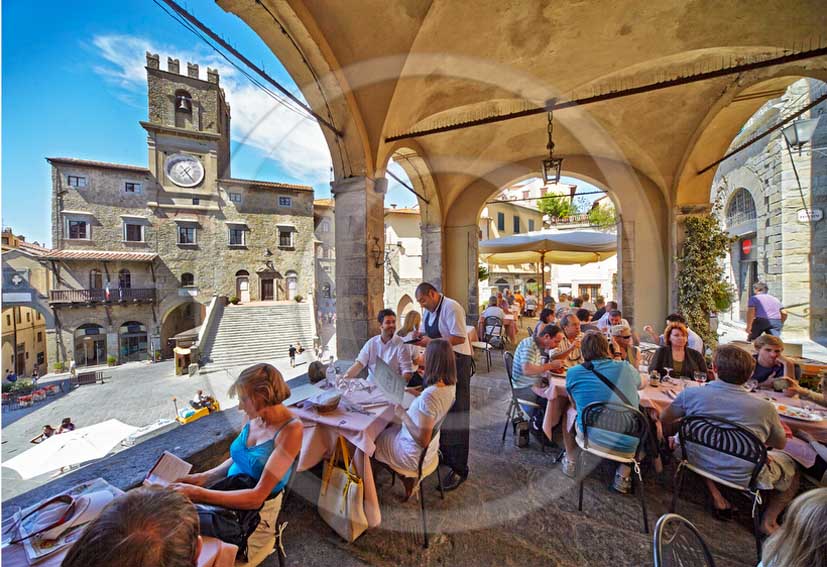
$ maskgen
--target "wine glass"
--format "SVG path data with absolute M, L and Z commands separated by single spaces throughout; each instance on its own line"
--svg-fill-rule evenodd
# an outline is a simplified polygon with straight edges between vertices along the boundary
M 663 379 L 664 382 L 671 383 L 673 379 L 671 373 L 673 370 L 672 368 L 664 367 L 664 369 L 666 372 L 666 374 Z
M 661 381 L 661 377 L 659 371 L 655 369 L 653 369 L 650 373 L 650 384 L 655 387 L 657 387 Z
M 707 381 L 707 375 L 705 372 L 697 371 L 693 373 L 694 379 L 697 383 L 698 382 L 700 386 L 704 386 Z
M 745 387 L 746 390 L 751 393 L 752 392 L 756 391 L 758 387 L 758 381 L 754 379 L 751 379 L 746 382 Z

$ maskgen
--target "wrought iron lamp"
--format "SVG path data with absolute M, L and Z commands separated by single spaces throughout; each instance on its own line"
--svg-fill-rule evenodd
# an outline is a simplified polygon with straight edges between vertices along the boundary
M 379 237 L 373 237 L 374 242 L 371 248 L 371 255 L 374 260 L 376 268 L 380 268 L 384 266 L 385 260 L 385 254 L 382 248 L 379 243 Z
M 821 117 L 820 115 L 815 118 L 795 120 L 793 123 L 783 128 L 782 133 L 788 145 L 797 149 L 800 155 L 802 146 L 812 141 L 815 131 Z
M 553 152 L 555 145 L 553 141 L 553 112 L 548 112 L 548 124 L 547 128 L 548 134 L 548 139 L 547 148 L 549 153 L 548 158 L 543 160 L 542 165 L 543 180 L 546 185 L 553 183 L 557 184 L 560 180 L 562 163 L 563 159 L 554 157 Z

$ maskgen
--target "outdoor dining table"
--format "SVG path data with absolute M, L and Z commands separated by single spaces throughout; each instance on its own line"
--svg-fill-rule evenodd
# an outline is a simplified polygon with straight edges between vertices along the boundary
M 364 491 L 364 508 L 369 527 L 377 527 L 381 522 L 381 513 L 370 460 L 376 448 L 375 440 L 394 418 L 394 407 L 387 402 L 378 387 L 368 385 L 366 381 L 358 380 L 358 386 L 367 388 L 343 395 L 339 405 L 333 412 L 319 413 L 315 408 L 294 406 L 290 409 L 302 420 L 304 428 L 297 471 L 304 471 L 314 467 L 332 454 L 340 435 L 356 448 L 353 457 L 358 475 L 362 478 Z M 364 406 L 364 410 L 358 409 Z
M 542 429 L 547 437 L 551 440 L 553 428 L 566 416 L 565 427 L 572 428 L 577 413 L 571 405 L 567 394 L 565 377 L 551 376 L 548 387 L 533 387 L 534 393 L 548 400 Z M 800 430 L 807 431 L 818 441 L 827 443 L 827 413 L 822 413 L 823 419 L 819 421 L 807 421 L 779 415 L 782 423 L 790 432 L 784 451 L 805 467 L 813 466 L 816 454 L 808 443 L 790 435 Z M 671 383 L 654 386 L 648 383 L 648 378 L 642 373 L 641 378 L 646 387 L 639 391 L 640 405 L 655 421 L 656 426 L 660 429 L 659 414 L 671 404 L 677 394 L 684 388 L 704 387 L 690 380 L 675 380 Z M 802 407 L 802 400 L 787 396 L 782 392 L 759 390 L 750 395 L 762 396 L 787 405 L 798 407 Z

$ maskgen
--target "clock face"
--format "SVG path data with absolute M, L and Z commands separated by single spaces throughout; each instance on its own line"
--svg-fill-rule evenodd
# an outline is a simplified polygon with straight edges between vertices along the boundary
M 191 155 L 180 153 L 176 153 L 167 157 L 165 165 L 165 171 L 168 178 L 177 185 L 183 187 L 193 187 L 201 183 L 204 177 L 204 167 L 200 160 L 196 157 Z

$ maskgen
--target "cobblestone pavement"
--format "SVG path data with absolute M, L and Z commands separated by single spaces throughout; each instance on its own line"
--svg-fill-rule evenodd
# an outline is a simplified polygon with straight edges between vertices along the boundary
M 159 363 L 131 363 L 105 370 L 112 377 L 103 384 L 82 386 L 29 408 L 2 413 L 2 458 L 3 462 L 34 446 L 28 441 L 38 435 L 45 423 L 57 427 L 63 418 L 70 416 L 78 429 L 110 419 L 116 419 L 133 426 L 140 427 L 154 423 L 161 418 L 174 419 L 175 413 L 172 398 L 177 397 L 179 408 L 185 406 L 199 388 L 216 397 L 224 410 L 237 404 L 226 395 L 228 387 L 241 368 L 194 376 L 175 376 L 172 360 Z M 2 500 L 6 499 L 53 479 L 52 472 L 24 482 L 12 469 L 2 468 Z M 307 366 L 304 362 L 291 369 L 287 359 L 272 361 L 288 380 L 306 371 Z

